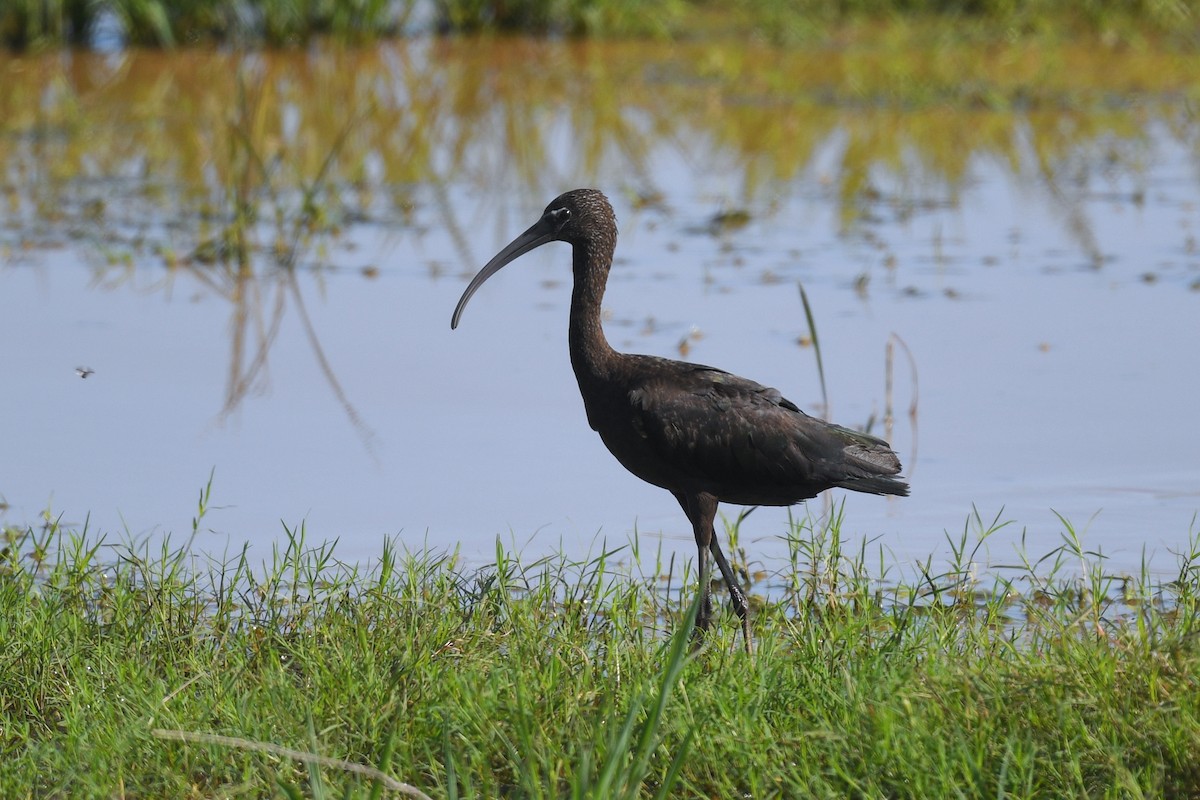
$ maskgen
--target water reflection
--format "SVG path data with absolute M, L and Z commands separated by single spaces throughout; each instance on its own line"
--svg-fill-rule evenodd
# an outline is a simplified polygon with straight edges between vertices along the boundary
M 728 200 L 742 207 L 797 190 L 796 178 L 813 174 L 837 201 L 846 231 L 887 215 L 901 220 L 944 204 L 955 204 L 979 160 L 1000 161 L 1032 187 L 1049 192 L 1084 249 L 1095 249 L 1079 201 L 1143 170 L 1150 126 L 1158 124 L 1196 154 L 1194 60 L 1174 53 L 1111 53 L 1082 47 L 1035 55 L 1015 46 L 982 53 L 961 45 L 948 54 L 845 50 L 795 51 L 725 44 L 571 43 L 504 39 L 403 41 L 365 50 L 313 49 L 297 53 L 126 52 L 103 56 L 77 52 L 0 60 L 7 88 L 0 100 L 5 135 L 0 144 L 10 210 L 21 219 L 132 227 L 173 225 L 177 236 L 204 236 L 231 213 L 231 195 L 253 189 L 257 201 L 297 200 L 317 175 L 327 173 L 326 226 L 404 222 L 418 188 L 465 182 L 493 199 L 543 196 L 579 176 L 619 181 L 639 197 L 663 196 L 661 180 L 646 159 L 651 149 L 669 141 L 693 164 L 738 169 L 742 182 Z M 464 211 L 440 204 L 441 222 L 462 233 Z M 881 192 L 880 171 L 900 177 L 897 195 Z
M 1124 193 L 1140 208 L 1150 130 L 1157 126 L 1200 157 L 1191 93 L 1192 59 L 1173 53 L 1115 54 L 1068 46 L 1046 55 L 1013 45 L 982 53 L 962 45 L 921 54 L 829 49 L 811 52 L 733 45 L 448 39 L 401 42 L 364 50 L 314 49 L 298 53 L 128 52 L 107 55 L 65 53 L 0 60 L 7 90 L 0 98 L 0 163 L 6 175 L 8 257 L 27 248 L 62 246 L 64 239 L 92 239 L 102 247 L 96 282 L 111 285 L 136 261 L 184 269 L 235 306 L 227 411 L 246 395 L 260 373 L 288 291 L 269 291 L 255 274 L 274 266 L 328 266 L 347 231 L 371 226 L 414 235 L 414 208 L 428 205 L 465 270 L 477 261 L 468 232 L 479 229 L 479 211 L 449 200 L 449 185 L 470 185 L 500 232 L 530 203 L 580 181 L 623 186 L 639 207 L 660 205 L 667 188 L 646 159 L 666 142 L 690 165 L 740 174 L 740 185 L 721 189 L 731 210 L 717 213 L 708 229 L 717 236 L 729 233 L 728 219 L 771 214 L 799 191 L 837 203 L 840 233 L 860 237 L 895 261 L 879 231 L 958 204 L 977 163 L 1000 162 L 1033 192 L 1046 194 L 1060 224 L 1094 267 L 1106 260 L 1085 207 L 1099 193 Z
M 541 385 L 542 373 L 503 383 L 525 366 L 498 345 L 472 380 L 453 379 L 430 351 L 462 286 L 446 279 L 470 274 L 547 200 L 572 185 L 601 184 L 621 204 L 622 258 L 638 261 L 640 272 L 613 271 L 613 344 L 724 365 L 755 378 L 785 383 L 721 353 L 723 316 L 800 320 L 794 284 L 805 280 L 825 326 L 850 318 L 871 338 L 851 344 L 853 362 L 896 342 L 890 377 L 839 393 L 864 398 L 847 421 L 887 423 L 915 401 L 914 361 L 933 387 L 921 423 L 925 431 L 948 419 L 935 398 L 954 387 L 905 321 L 957 325 L 965 342 L 1069 312 L 1033 297 L 990 317 L 979 310 L 987 297 L 1008 296 L 996 275 L 1079 270 L 1119 281 L 1129 272 L 1167 291 L 1198 285 L 1194 217 L 1200 161 L 1195 57 L 1178 53 L 949 46 L 911 54 L 861 47 L 779 50 L 757 45 L 449 39 L 398 42 L 363 50 L 313 48 L 294 53 L 138 52 L 0 57 L 0 169 L 4 192 L 0 255 L 8 268 L 84 261 L 108 305 L 131 286 L 141 295 L 219 303 L 225 314 L 206 314 L 207 336 L 224 338 L 223 390 L 208 412 L 224 422 L 269 388 L 270 361 L 297 341 L 368 460 L 393 464 L 401 458 L 378 442 L 403 440 L 404 457 L 441 466 L 405 467 L 419 499 L 416 469 L 446 470 L 445 484 L 480 485 L 459 463 L 428 456 L 455 437 L 395 433 L 391 409 L 423 424 L 440 409 L 404 404 L 419 393 L 484 411 L 514 385 Z M 510 304 L 504 335 L 525 330 L 521 314 L 566 304 L 563 272 L 538 274 Z M 703 341 L 692 334 L 694 321 L 648 301 L 654 287 L 683 296 L 695 314 L 711 295 L 739 290 L 775 312 L 732 301 L 709 309 Z M 1044 208 L 1043 231 L 998 226 L 986 207 L 1011 187 L 1018 206 Z M 1155 248 L 1140 248 L 1109 233 L 1135 216 L 1154 232 Z M 994 376 L 971 373 L 986 397 L 1005 395 L 1021 371 Z M 112 386 L 113 367 L 83 353 L 66 364 L 89 363 L 101 373 L 86 386 Z M 800 323 L 752 345 L 765 354 L 778 342 L 794 351 Z M 1064 346 L 1043 330 L 1034 344 L 1050 363 Z M 933 461 L 967 457 L 940 451 L 936 434 L 921 448 Z M 1136 298 L 1104 306 L 1114 318 L 1141 308 Z M 915 420 L 904 434 L 906 463 L 915 467 Z M 934 297 L 961 306 L 944 310 L 912 310 Z M 549 339 L 561 328 L 539 318 L 528 326 Z M 578 411 L 566 370 L 565 410 Z M 194 484 L 208 474 L 212 461 L 185 477 Z M 374 363 L 375 379 L 364 378 L 359 359 Z M 381 402 L 373 382 L 395 384 Z M 622 520 L 645 507 L 632 500 Z

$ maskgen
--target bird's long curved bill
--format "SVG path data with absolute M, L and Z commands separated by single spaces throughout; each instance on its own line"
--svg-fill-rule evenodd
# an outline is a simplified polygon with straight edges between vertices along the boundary
M 554 239 L 554 231 L 544 218 L 536 223 L 497 253 L 473 278 L 462 295 L 453 313 L 451 324 L 452 329 L 456 328 L 467 303 L 480 286 L 490 277 L 506 265 L 522 255 Z

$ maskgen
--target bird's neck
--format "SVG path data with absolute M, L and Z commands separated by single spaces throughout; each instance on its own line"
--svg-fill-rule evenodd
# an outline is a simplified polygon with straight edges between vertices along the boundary
M 617 355 L 605 338 L 601 323 L 602 302 L 613 251 L 612 246 L 604 247 L 601 243 L 577 244 L 573 247 L 574 284 L 571 298 L 569 340 L 571 362 L 581 387 L 596 380 L 602 380 L 610 372 Z

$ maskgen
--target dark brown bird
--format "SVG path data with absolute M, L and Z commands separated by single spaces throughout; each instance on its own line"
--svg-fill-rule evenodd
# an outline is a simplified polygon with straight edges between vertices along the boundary
M 601 327 L 601 306 L 617 238 L 616 217 L 607 198 L 595 189 L 576 189 L 551 201 L 538 221 L 493 257 L 468 284 L 453 314 L 451 326 L 456 329 L 467 302 L 488 278 L 524 253 L 554 240 L 572 245 L 574 278 L 569 321 L 569 353 L 589 422 L 618 461 L 635 476 L 673 493 L 691 522 L 698 550 L 700 590 L 703 598 L 696 622 L 697 632 L 706 630 L 712 618 L 707 554 L 710 550 L 730 591 L 733 606 L 742 623 L 747 651 L 751 649 L 747 601 L 713 531 L 719 501 L 748 505 L 789 506 L 834 487 L 875 494 L 908 495 L 897 456 L 884 440 L 810 417 L 775 390 L 715 368 L 652 356 L 618 353 L 608 343 Z

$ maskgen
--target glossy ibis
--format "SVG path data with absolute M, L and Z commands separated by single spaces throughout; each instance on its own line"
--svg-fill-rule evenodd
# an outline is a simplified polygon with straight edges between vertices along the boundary
M 704 594 L 695 627 L 701 634 L 710 624 L 711 608 L 708 551 L 714 556 L 741 621 L 747 650 L 751 649 L 747 601 L 713 531 L 719 501 L 748 505 L 790 506 L 834 487 L 875 494 L 908 495 L 897 456 L 883 440 L 808 416 L 776 390 L 715 368 L 652 356 L 617 353 L 606 340 L 601 325 L 601 306 L 617 238 L 616 218 L 608 199 L 596 189 L 575 189 L 548 204 L 540 219 L 492 258 L 469 283 L 454 311 L 450 327 L 456 328 L 467 302 L 486 280 L 514 259 L 550 241 L 563 241 L 572 245 L 574 281 L 570 307 L 569 351 L 590 426 L 624 467 L 644 481 L 671 491 L 691 521 L 698 550 L 700 591 Z

